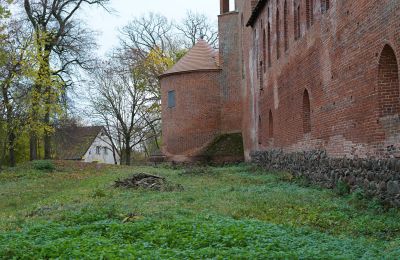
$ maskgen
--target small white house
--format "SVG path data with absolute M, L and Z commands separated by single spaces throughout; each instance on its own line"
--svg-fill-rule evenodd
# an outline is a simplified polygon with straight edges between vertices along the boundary
M 62 128 L 56 130 L 54 141 L 55 141 L 54 145 L 56 148 L 56 158 L 62 160 L 70 160 L 81 161 L 90 163 L 95 162 L 107 164 L 120 164 L 120 159 L 117 153 L 113 151 L 112 147 L 109 142 L 109 140 L 104 131 L 104 127 L 100 126 L 86 127 L 70 126 Z

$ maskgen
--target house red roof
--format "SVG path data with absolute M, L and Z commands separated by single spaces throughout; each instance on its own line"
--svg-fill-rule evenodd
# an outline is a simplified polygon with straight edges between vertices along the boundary
M 212 46 L 208 44 L 204 39 L 200 39 L 193 48 L 189 50 L 187 54 L 178 61 L 172 68 L 168 70 L 163 74 L 161 76 L 178 73 L 184 72 L 208 70 L 219 70 L 219 58 L 218 51 L 212 48 Z

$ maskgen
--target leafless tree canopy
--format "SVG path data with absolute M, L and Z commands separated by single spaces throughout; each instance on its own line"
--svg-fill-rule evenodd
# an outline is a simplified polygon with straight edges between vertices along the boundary
M 140 67 L 127 67 L 116 58 L 100 64 L 95 74 L 93 85 L 90 92 L 91 96 L 91 114 L 94 119 L 105 125 L 108 138 L 107 142 L 111 145 L 121 158 L 124 158 L 125 164 L 130 165 L 131 161 L 131 151 L 147 140 L 153 138 L 159 133 L 154 133 L 155 124 L 160 120 L 157 113 L 152 110 L 153 101 L 149 96 L 146 87 L 147 83 L 145 74 L 142 73 Z
M 190 11 L 188 11 L 185 17 L 180 24 L 175 25 L 176 28 L 180 33 L 183 37 L 186 48 L 190 48 L 196 44 L 199 39 L 203 39 L 207 41 L 211 45 L 216 48 L 218 45 L 218 33 L 217 26 L 212 22 L 210 22 L 206 15 Z

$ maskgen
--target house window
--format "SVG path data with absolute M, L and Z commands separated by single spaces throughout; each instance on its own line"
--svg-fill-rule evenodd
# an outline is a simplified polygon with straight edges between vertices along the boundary
M 96 154 L 99 155 L 100 155 L 101 151 L 101 147 L 99 146 L 97 146 L 96 149 Z
M 108 148 L 107 147 L 103 147 L 104 151 L 104 155 L 108 155 Z
M 175 91 L 173 90 L 171 91 L 169 91 L 168 94 L 168 108 L 174 108 L 176 104 L 175 97 L 176 99 L 175 95 Z

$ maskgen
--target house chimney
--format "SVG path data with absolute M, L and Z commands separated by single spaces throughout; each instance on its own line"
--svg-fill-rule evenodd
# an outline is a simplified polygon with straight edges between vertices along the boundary
M 230 8 L 229 4 L 230 4 L 229 0 L 220 0 L 220 14 L 228 13 Z

